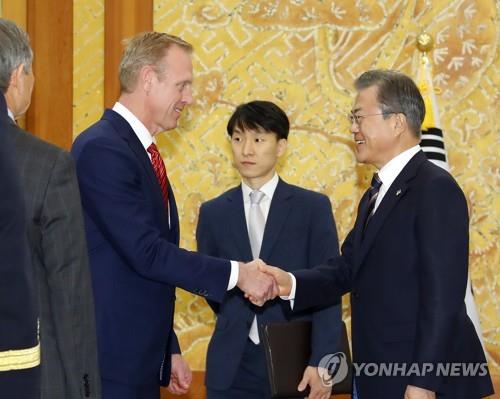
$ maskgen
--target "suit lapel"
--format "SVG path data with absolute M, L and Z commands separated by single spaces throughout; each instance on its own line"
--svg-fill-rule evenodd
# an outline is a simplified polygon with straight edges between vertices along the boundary
M 376 211 L 367 226 L 363 237 L 363 224 L 366 217 L 366 208 L 364 218 L 361 218 L 361 206 L 360 209 L 360 214 L 356 223 L 358 240 L 359 256 L 356 260 L 354 274 L 358 271 L 359 267 L 371 248 L 380 229 L 389 216 L 392 210 L 411 188 L 411 181 L 417 173 L 419 166 L 427 159 L 421 150 L 413 157 L 403 169 L 391 185 L 389 189 L 384 196 Z M 364 197 L 366 203 L 364 206 L 367 208 L 367 196 Z
M 128 144 L 130 148 L 142 166 L 152 187 L 153 192 L 155 192 L 156 201 L 164 210 L 165 206 L 161 189 L 151 163 L 151 161 L 147 153 L 139 139 L 127 121 L 120 115 L 114 111 L 107 109 L 102 118 L 112 123 L 118 135 L 122 137 Z M 175 210 L 175 214 L 177 218 L 177 211 L 175 205 L 175 200 L 173 200 L 175 206 L 171 210 L 171 222 L 173 221 L 174 208 Z M 169 183 L 169 195 L 172 194 L 172 198 L 174 197 Z
M 227 195 L 228 207 L 227 221 L 234 237 L 234 244 L 236 245 L 242 261 L 249 261 L 253 259 L 249 239 L 247 226 L 246 222 L 241 185 L 231 190 Z
M 369 190 L 367 190 L 362 197 L 358 209 L 358 213 L 353 230 L 354 228 L 354 246 L 356 249 L 354 252 L 355 261 L 354 262 L 355 268 L 360 262 L 360 250 L 363 238 L 364 222 L 367 216 L 369 201 Z
M 179 223 L 178 212 L 177 208 L 174 194 L 169 180 L 168 187 L 168 197 L 170 213 L 170 230 L 174 233 L 173 242 L 177 245 L 179 245 L 180 235 L 180 228 Z M 163 201 L 163 196 L 162 199 Z
M 261 249 L 259 257 L 263 259 L 269 259 L 270 254 L 280 235 L 280 233 L 288 217 L 291 208 L 292 202 L 291 200 L 293 196 L 291 186 L 280 179 L 274 193 L 266 222 Z

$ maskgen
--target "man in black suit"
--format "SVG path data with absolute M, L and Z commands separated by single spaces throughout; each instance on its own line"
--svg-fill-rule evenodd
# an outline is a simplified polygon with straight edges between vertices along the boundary
M 463 192 L 450 174 L 428 161 L 419 146 L 421 125 L 425 114 L 424 101 L 412 79 L 398 72 L 376 70 L 364 73 L 356 81 L 357 96 L 350 117 L 358 161 L 374 165 L 378 170 L 369 189 L 361 200 L 355 225 L 342 246 L 342 255 L 328 260 L 327 265 L 288 274 L 276 268 L 268 268 L 280 284 L 280 295 L 289 296 L 294 311 L 330 303 L 345 293 L 351 292 L 352 336 L 353 359 L 356 364 L 354 397 L 362 399 L 380 398 L 389 399 L 431 399 L 438 398 L 471 399 L 490 395 L 493 391 L 484 355 L 473 325 L 466 313 L 464 301 L 468 264 L 468 218 L 467 205 Z M 382 365 L 400 365 L 389 372 L 383 371 Z M 466 367 L 476 368 L 474 375 L 467 375 Z
M 79 190 L 72 159 L 69 153 L 36 137 L 21 129 L 15 124 L 14 119 L 25 113 L 30 104 L 34 78 L 31 66 L 33 58 L 28 36 L 11 21 L 0 19 L 0 53 L 3 63 L 0 73 L 0 113 L 9 126 L 7 134 L 13 145 L 12 150 L 19 169 L 26 207 L 29 247 L 37 281 L 40 309 L 41 373 L 41 399 L 67 399 L 100 398 L 97 358 L 95 322 L 91 285 Z
M 241 176 L 242 184 L 203 204 L 200 210 L 197 232 L 198 250 L 212 256 L 248 260 L 258 257 L 271 264 L 283 264 L 291 271 L 305 266 L 312 267 L 338 254 L 338 241 L 330 200 L 324 195 L 286 183 L 276 173 L 277 160 L 285 154 L 289 129 L 289 121 L 286 113 L 270 101 L 253 101 L 238 106 L 228 122 L 227 132 L 231 140 L 234 164 Z M 258 326 L 270 322 L 283 322 L 288 320 L 279 300 L 270 301 L 262 308 L 255 307 L 246 299 L 241 291 L 234 291 L 227 295 L 221 304 L 209 303 L 217 315 L 217 322 L 207 355 L 206 380 L 208 399 L 261 399 L 271 397 L 270 388 Z M 336 352 L 340 337 L 341 305 L 337 304 L 296 315 L 292 319 L 311 320 L 313 332 L 309 362 L 303 373 L 311 389 L 309 399 L 330 398 L 331 387 L 324 385 L 317 370 L 320 360 L 327 354 Z
M 40 390 L 39 383 L 40 346 L 38 342 L 37 324 L 38 312 L 36 300 L 36 291 L 33 274 L 33 270 L 29 254 L 26 229 L 26 215 L 20 179 L 13 151 L 13 147 L 8 136 L 9 126 L 5 116 L 0 114 L 0 185 L 1 189 L 0 200 L 0 398 L 38 398 Z

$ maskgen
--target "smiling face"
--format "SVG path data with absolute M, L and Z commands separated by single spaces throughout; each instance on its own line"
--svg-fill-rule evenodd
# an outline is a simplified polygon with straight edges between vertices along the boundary
M 287 144 L 287 139 L 278 139 L 275 133 L 265 131 L 262 129 L 243 129 L 235 128 L 231 137 L 231 143 L 235 167 L 237 168 L 244 182 L 253 189 L 257 189 L 261 187 L 273 177 L 275 173 L 276 164 L 279 157 L 285 153 Z
M 160 73 L 152 66 L 147 66 L 151 69 L 147 74 L 147 93 L 144 104 L 148 114 L 145 118 L 145 124 L 153 135 L 163 131 L 173 129 L 176 127 L 182 111 L 185 106 L 193 103 L 192 90 L 192 84 L 193 76 L 191 56 L 186 50 L 176 45 L 172 45 L 168 50 L 161 62 L 164 66 L 164 72 Z
M 350 129 L 354 136 L 357 162 L 371 164 L 379 169 L 401 152 L 400 144 L 399 140 L 401 131 L 397 114 L 391 114 L 381 115 L 382 111 L 377 98 L 378 86 L 371 86 L 359 91 L 352 110 L 352 114 L 359 117 L 359 124 L 354 120 L 351 124 Z

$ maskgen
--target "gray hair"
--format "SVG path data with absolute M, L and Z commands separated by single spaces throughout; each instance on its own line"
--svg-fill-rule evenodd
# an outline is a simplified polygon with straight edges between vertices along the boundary
M 378 87 L 377 96 L 377 100 L 383 113 L 385 118 L 391 113 L 401 113 L 405 115 L 411 131 L 419 139 L 421 135 L 421 128 L 425 115 L 425 104 L 419 89 L 411 78 L 400 72 L 392 70 L 371 70 L 365 72 L 356 79 L 355 83 L 355 87 L 358 92 L 364 89 L 374 86 Z
M 5 94 L 10 84 L 10 79 L 13 72 L 19 65 L 23 64 L 25 73 L 30 73 L 33 60 L 33 54 L 27 33 L 20 28 L 13 22 L 0 17 L 0 92 Z
M 119 67 L 119 76 L 121 91 L 130 93 L 134 90 L 137 82 L 138 73 L 144 66 L 149 65 L 154 66 L 158 75 L 163 74 L 165 67 L 161 62 L 165 56 L 167 51 L 172 45 L 176 45 L 182 48 L 190 54 L 193 49 L 192 45 L 177 36 L 156 32 L 144 32 L 124 42 L 126 47 L 121 59 Z

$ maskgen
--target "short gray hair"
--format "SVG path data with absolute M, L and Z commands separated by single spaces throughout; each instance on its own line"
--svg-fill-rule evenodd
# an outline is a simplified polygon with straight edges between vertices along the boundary
M 33 54 L 27 33 L 20 28 L 13 22 L 0 17 L 0 91 L 3 95 L 7 90 L 9 86 L 12 73 L 18 66 L 22 64 L 26 73 L 30 73 L 33 60 Z
M 419 89 L 411 78 L 401 72 L 392 70 L 372 70 L 365 72 L 356 79 L 355 83 L 355 87 L 358 92 L 364 89 L 374 86 L 378 87 L 377 96 L 377 100 L 383 113 L 401 113 L 405 115 L 409 126 L 412 132 L 417 138 L 421 138 L 421 128 L 425 115 L 425 104 Z
M 130 39 L 125 41 L 126 47 L 122 56 L 119 68 L 119 76 L 121 91 L 130 93 L 134 90 L 136 85 L 139 71 L 146 65 L 151 65 L 156 68 L 156 72 L 160 75 L 164 72 L 164 66 L 161 62 L 167 51 L 172 45 L 176 45 L 182 48 L 190 54 L 193 49 L 192 45 L 177 36 L 156 32 L 145 32 L 135 36 Z

